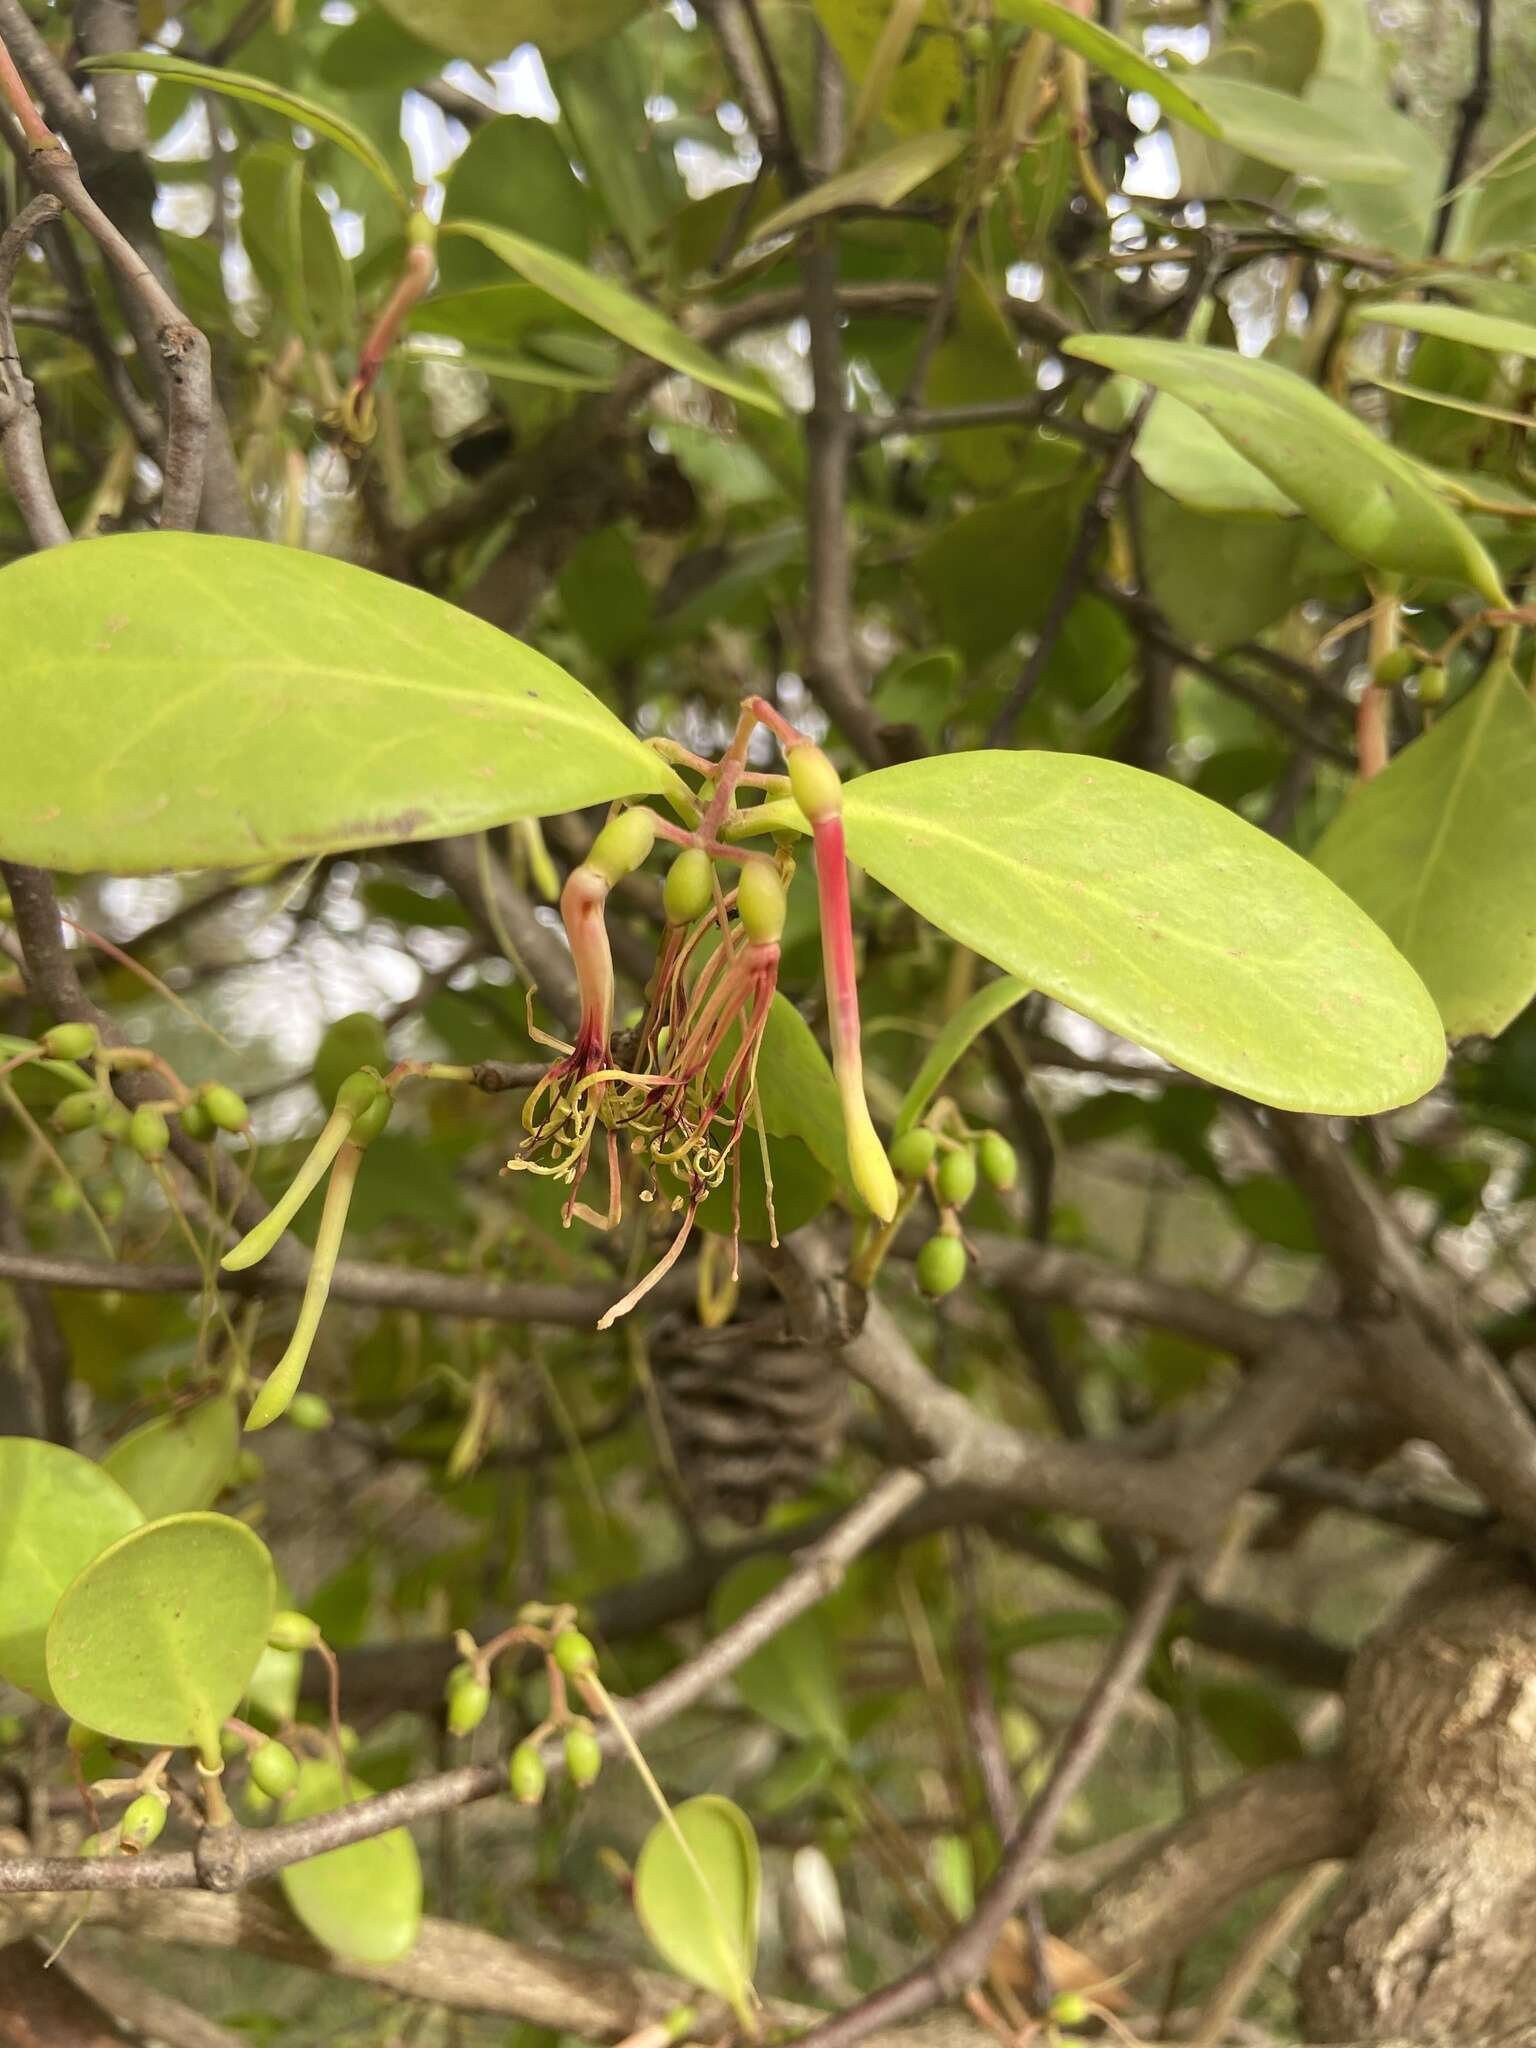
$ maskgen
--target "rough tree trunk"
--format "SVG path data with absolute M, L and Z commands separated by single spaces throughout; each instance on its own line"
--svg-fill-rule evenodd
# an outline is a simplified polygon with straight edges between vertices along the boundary
M 1321 2043 L 1406 2036 L 1427 2048 L 1451 2048 L 1488 2035 L 1517 2045 L 1536 2043 L 1536 1571 L 1518 1549 L 1494 1543 L 1459 1552 L 1430 1574 L 1354 1661 L 1346 1692 L 1346 1781 L 1367 1835 L 1308 1950 L 1299 1980 L 1307 2038 Z

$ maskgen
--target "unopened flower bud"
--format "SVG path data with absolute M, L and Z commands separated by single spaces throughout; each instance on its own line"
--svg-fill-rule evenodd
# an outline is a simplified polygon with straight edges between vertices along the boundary
M 648 809 L 634 808 L 620 813 L 602 829 L 586 857 L 585 865 L 595 870 L 611 885 L 639 868 L 650 854 L 655 842 L 655 822 Z
M 713 902 L 712 863 L 701 848 L 689 847 L 680 852 L 668 872 L 664 887 L 664 909 L 669 922 L 679 925 L 692 923 L 707 912 Z
M 754 860 L 743 867 L 737 891 L 737 914 L 749 939 L 756 944 L 776 944 L 782 936 L 786 910 L 784 889 L 775 869 L 766 861 Z

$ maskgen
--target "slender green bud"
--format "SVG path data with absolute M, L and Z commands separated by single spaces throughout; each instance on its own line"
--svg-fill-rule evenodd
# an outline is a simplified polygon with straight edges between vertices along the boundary
M 39 1041 L 48 1057 L 66 1061 L 80 1061 L 88 1058 L 97 1051 L 99 1043 L 97 1030 L 92 1024 L 79 1022 L 67 1022 L 54 1025 L 43 1033 Z
M 621 812 L 602 829 L 587 855 L 585 865 L 598 873 L 610 886 L 640 867 L 648 857 L 655 843 L 655 822 L 649 811 L 642 807 Z
M 939 1233 L 931 1238 L 921 1248 L 916 1263 L 916 1274 L 919 1287 L 924 1294 L 935 1300 L 953 1292 L 962 1283 L 966 1268 L 965 1248 L 959 1238 Z
M 1018 1180 L 1018 1160 L 1014 1147 L 997 1132 L 989 1132 L 982 1138 L 979 1149 L 979 1160 L 981 1172 L 988 1185 L 1001 1192 L 1011 1189 Z
M 541 1802 L 547 1785 L 547 1770 L 538 1748 L 532 1742 L 523 1742 L 513 1749 L 509 1762 L 509 1782 L 511 1790 L 519 1805 L 534 1806 Z
M 792 792 L 796 802 L 809 823 L 814 825 L 826 818 L 840 815 L 842 810 L 842 786 L 840 777 L 827 755 L 818 746 L 809 743 L 791 748 L 788 754 L 787 763 Z
M 593 1645 L 585 1635 L 575 1630 L 566 1630 L 556 1637 L 551 1653 L 557 1668 L 567 1677 L 574 1678 L 593 1671 L 597 1668 L 597 1656 Z
M 269 1626 L 267 1639 L 269 1647 L 279 1651 L 302 1652 L 315 1648 L 321 1640 L 321 1626 L 312 1618 L 296 1610 L 279 1610 L 273 1617 Z
M 750 941 L 759 944 L 776 944 L 782 936 L 786 911 L 784 889 L 775 870 L 765 861 L 754 860 L 743 866 L 737 892 L 737 915 Z
M 299 1774 L 298 1762 L 292 1750 L 279 1740 L 267 1740 L 254 1750 L 250 1760 L 249 1770 L 252 1783 L 270 1799 L 279 1800 L 287 1797 L 297 1785 Z
M 861 1080 L 845 1083 L 843 1075 L 839 1077 L 850 1169 L 856 1191 L 879 1221 L 888 1223 L 894 1217 L 899 1199 L 899 1188 L 863 1097 Z
M 713 903 L 712 862 L 701 848 L 691 847 L 680 851 L 668 872 L 664 886 L 664 909 L 669 922 L 680 925 L 692 923 L 707 912 Z
M 937 1190 L 940 1201 L 947 1207 L 958 1210 L 963 1209 L 974 1194 L 978 1175 L 976 1154 L 968 1145 L 944 1153 L 937 1170 Z
M 936 1154 L 936 1139 L 933 1131 L 917 1125 L 894 1138 L 889 1150 L 889 1161 L 899 1179 L 910 1182 L 921 1180 L 931 1166 Z
M 590 1727 L 578 1724 L 567 1731 L 564 1741 L 564 1756 L 567 1773 L 572 1783 L 579 1788 L 585 1788 L 594 1783 L 602 1768 L 603 1756 L 597 1740 Z
M 249 1123 L 249 1112 L 246 1104 L 237 1092 L 223 1084 L 214 1083 L 202 1090 L 202 1101 L 208 1117 L 218 1129 L 236 1133 L 243 1131 Z
M 125 1810 L 120 1825 L 121 1848 L 128 1854 L 136 1854 L 149 1847 L 156 1841 L 164 1829 L 167 1810 L 166 1803 L 153 1793 L 147 1792 L 136 1797 Z
M 163 1112 L 145 1105 L 134 1111 L 130 1121 L 128 1136 L 131 1147 L 146 1162 L 153 1163 L 163 1159 L 169 1147 L 169 1127 Z
M 486 1717 L 491 1701 L 490 1688 L 478 1678 L 472 1677 L 447 1688 L 447 1724 L 450 1732 L 457 1736 L 466 1736 L 479 1727 Z

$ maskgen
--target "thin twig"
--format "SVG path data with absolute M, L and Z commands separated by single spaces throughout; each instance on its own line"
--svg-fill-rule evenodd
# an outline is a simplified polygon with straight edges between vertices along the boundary
M 28 204 L 0 237 L 0 457 L 10 489 L 36 548 L 42 549 L 65 544 L 72 538 L 52 485 L 33 387 L 23 370 L 9 302 L 17 268 L 28 241 L 63 211 L 59 200 L 44 193 Z
M 1493 47 L 1493 0 L 1476 0 L 1476 15 L 1473 73 L 1466 93 L 1459 104 L 1457 125 L 1444 176 L 1431 239 L 1430 254 L 1439 255 L 1447 238 L 1456 198 L 1463 182 L 1479 128 L 1491 102 Z

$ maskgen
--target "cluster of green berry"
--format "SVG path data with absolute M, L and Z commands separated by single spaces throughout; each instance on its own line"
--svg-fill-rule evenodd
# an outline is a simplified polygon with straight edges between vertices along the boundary
M 906 1191 L 903 1214 L 925 1184 L 939 1212 L 939 1227 L 921 1248 L 916 1263 L 917 1284 L 928 1298 L 939 1299 L 952 1293 L 964 1279 L 968 1259 L 960 1219 L 982 1179 L 995 1191 L 1006 1192 L 1018 1182 L 1018 1162 L 1013 1146 L 995 1130 L 978 1133 L 948 1128 L 959 1121 L 950 1104 L 941 1104 L 932 1122 L 913 1126 L 895 1137 L 890 1148 L 891 1165 Z
M 596 1782 L 604 1756 L 590 1717 L 570 1709 L 567 1689 L 574 1685 L 591 1704 L 606 1706 L 606 1696 L 597 1678 L 597 1656 L 590 1639 L 570 1625 L 570 1611 L 533 1605 L 524 1609 L 516 1624 L 482 1648 L 461 1631 L 458 1641 L 464 1658 L 450 1673 L 445 1687 L 447 1725 L 454 1736 L 467 1737 L 484 1722 L 492 1701 L 492 1666 L 496 1657 L 512 1647 L 531 1647 L 544 1654 L 549 1684 L 549 1712 L 543 1721 L 512 1748 L 508 1768 L 509 1787 L 519 1804 L 533 1807 L 542 1801 L 549 1777 L 542 1746 L 550 1734 L 561 1733 L 565 1774 L 581 1790 Z
M 1437 705 L 1445 697 L 1448 685 L 1443 660 L 1410 643 L 1403 643 L 1391 649 L 1377 660 L 1371 674 L 1371 684 L 1384 692 L 1413 681 L 1415 698 L 1422 705 Z

